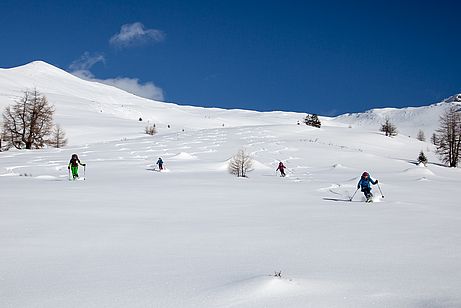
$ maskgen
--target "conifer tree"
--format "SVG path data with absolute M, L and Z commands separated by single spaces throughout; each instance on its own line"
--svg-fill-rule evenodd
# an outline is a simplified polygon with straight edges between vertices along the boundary
M 395 125 L 391 123 L 389 117 L 386 117 L 384 122 L 381 127 L 381 131 L 385 133 L 386 136 L 392 137 L 397 135 L 397 129 Z
M 422 165 L 426 166 L 428 161 L 423 151 L 421 150 L 418 157 L 418 163 L 420 164 L 424 164 Z
M 320 128 L 321 126 L 321 122 L 318 118 L 317 114 L 313 114 L 311 115 L 307 115 L 304 120 L 304 122 L 306 125 L 315 127 Z

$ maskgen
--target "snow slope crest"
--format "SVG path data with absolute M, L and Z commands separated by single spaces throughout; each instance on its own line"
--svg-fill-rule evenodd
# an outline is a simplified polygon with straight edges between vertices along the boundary
M 6 70 L 17 71 L 21 72 L 25 74 L 35 74 L 39 75 L 46 74 L 53 74 L 72 75 L 67 72 L 42 60 L 37 60 L 17 67 L 7 68 L 1 68 L 0 70 Z
M 449 103 L 454 102 L 461 103 L 461 93 L 459 94 L 458 94 L 451 96 L 448 98 L 444 100 L 444 102 L 448 102 Z
M 264 125 L 292 125 L 302 121 L 306 114 L 290 112 L 261 112 L 246 110 L 232 110 L 184 106 L 142 98 L 112 86 L 93 81 L 84 80 L 50 64 L 43 61 L 35 61 L 19 67 L 0 69 L 0 109 L 4 108 L 21 96 L 24 90 L 35 88 L 47 96 L 48 100 L 56 107 L 55 121 L 61 125 L 69 138 L 69 145 L 139 137 L 143 136 L 145 126 L 155 124 L 159 134 L 188 131 L 192 130 Z M 428 137 L 437 129 L 440 116 L 449 106 L 461 104 L 461 94 L 456 94 L 438 103 L 423 107 L 391 108 L 374 109 L 361 113 L 349 113 L 333 118 L 321 117 L 322 126 L 360 127 L 367 130 L 376 131 L 387 116 L 396 125 L 400 134 L 415 137 L 420 128 Z
M 450 97 L 438 103 L 432 104 L 428 106 L 399 108 L 386 108 L 372 109 L 362 113 L 350 113 L 338 116 L 332 121 L 348 124 L 352 126 L 361 127 L 372 130 L 379 130 L 380 126 L 384 123 L 385 119 L 389 118 L 392 123 L 397 126 L 398 132 L 402 134 L 415 138 L 419 130 L 423 131 L 427 137 L 431 135 L 438 128 L 441 115 L 452 106 L 461 106 L 461 93 Z
M 69 138 L 69 145 L 129 138 L 135 138 L 143 136 L 145 126 L 155 124 L 159 133 L 183 132 L 189 130 L 242 126 L 295 123 L 303 118 L 302 114 L 290 112 L 260 112 L 245 110 L 231 110 L 184 106 L 142 98 L 112 86 L 93 81 L 84 80 L 50 64 L 43 61 L 35 61 L 28 64 L 14 68 L 0 69 L 0 108 L 2 109 L 13 103 L 22 95 L 25 90 L 35 89 L 47 96 L 48 100 L 56 107 L 55 121 L 61 125 Z

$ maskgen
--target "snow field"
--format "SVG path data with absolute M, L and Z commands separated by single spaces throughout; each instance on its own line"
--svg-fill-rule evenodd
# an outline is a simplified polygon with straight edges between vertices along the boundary
M 322 129 L 296 125 L 306 114 L 286 112 L 261 112 L 180 106 L 143 99 L 109 86 L 82 80 L 48 64 L 38 61 L 14 69 L 0 69 L 0 105 L 2 109 L 20 96 L 25 88 L 38 88 L 56 107 L 55 119 L 67 133 L 71 146 L 60 149 L 0 152 L 0 307 L 391 307 L 460 307 L 461 265 L 460 211 L 457 190 L 460 183 L 460 170 L 441 167 L 431 144 L 414 140 L 417 130 L 423 129 L 428 140 L 437 125 L 438 117 L 448 105 L 444 103 L 424 107 L 399 109 L 388 108 L 330 118 L 321 117 Z M 227 173 L 227 163 L 241 147 L 254 157 L 254 169 L 245 180 Z M 373 186 L 374 202 L 366 205 L 362 192 L 357 192 L 352 203 L 346 201 L 355 193 L 359 175 L 365 170 L 379 180 L 384 196 Z M 72 153 L 77 153 L 87 165 L 86 180 L 68 181 L 67 163 Z M 384 116 L 390 116 L 401 134 L 390 139 L 377 132 Z M 159 133 L 153 137 L 143 134 L 145 125 L 155 123 Z M 427 168 L 415 164 L 420 150 L 430 159 Z M 288 168 L 286 178 L 279 177 L 275 170 L 280 159 Z M 165 161 L 166 171 L 154 172 L 158 156 Z M 282 278 L 270 276 L 276 271 L 282 271 Z
M 430 162 L 427 168 L 416 165 L 414 161 L 421 147 L 421 142 L 400 135 L 392 139 L 361 129 L 330 126 L 318 129 L 294 125 L 263 125 L 261 126 L 205 129 L 64 148 L 33 151 L 12 151 L 0 153 L 0 186 L 2 191 L 0 237 L 0 305 L 8 307 L 54 307 L 71 306 L 102 307 L 444 307 L 460 307 L 461 264 L 459 203 L 453 191 L 459 186 L 460 170 L 439 166 L 432 151 L 427 153 Z M 385 197 L 381 200 L 379 190 L 373 186 L 376 203 L 334 201 L 328 199 L 348 199 L 355 191 L 359 176 L 365 169 L 379 181 Z M 257 162 L 248 179 L 238 179 L 227 173 L 227 160 L 243 146 Z M 85 181 L 68 181 L 66 164 L 74 151 L 87 165 Z M 279 159 L 288 167 L 286 178 L 277 177 L 275 170 Z M 162 157 L 169 172 L 152 172 L 158 157 Z M 271 277 L 274 271 L 282 271 L 282 278 Z M 364 195 L 358 192 L 353 200 L 361 201 Z

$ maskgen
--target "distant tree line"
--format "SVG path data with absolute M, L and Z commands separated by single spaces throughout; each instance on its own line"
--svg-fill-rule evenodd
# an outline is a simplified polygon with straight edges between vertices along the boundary
M 435 145 L 437 153 L 443 163 L 450 167 L 457 167 L 461 157 L 461 109 L 459 105 L 452 105 L 440 116 L 439 123 L 439 128 L 430 136 L 430 142 Z M 386 117 L 384 122 L 381 126 L 381 131 L 385 133 L 385 135 L 391 137 L 397 135 L 397 127 L 390 121 L 389 117 Z M 420 129 L 416 135 L 416 139 L 422 141 L 427 141 L 424 132 Z M 418 158 L 418 162 L 427 165 L 427 159 L 422 150 Z

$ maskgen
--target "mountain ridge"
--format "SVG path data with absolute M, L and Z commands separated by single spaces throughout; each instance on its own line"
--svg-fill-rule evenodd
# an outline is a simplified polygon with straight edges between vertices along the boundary
M 41 60 L 37 60 L 17 67 L 0 69 L 0 108 L 4 108 L 20 96 L 25 89 L 37 88 L 41 92 L 56 106 L 56 122 L 60 123 L 68 133 L 72 143 L 81 143 L 99 141 L 98 135 L 109 136 L 113 139 L 141 136 L 146 123 L 157 125 L 160 131 L 177 132 L 188 129 L 195 129 L 276 124 L 295 124 L 302 121 L 307 113 L 278 111 L 264 112 L 249 110 L 199 107 L 182 105 L 142 98 L 113 86 L 94 81 L 82 79 L 60 68 Z M 347 113 L 334 117 L 320 116 L 323 125 L 360 127 L 376 131 L 387 116 L 394 123 L 400 132 L 413 138 L 421 128 L 428 135 L 437 129 L 439 116 L 452 104 L 460 105 L 461 94 L 455 94 L 438 103 L 417 107 L 393 108 L 376 108 L 357 113 Z M 102 133 L 80 132 L 84 126 L 94 128 Z

